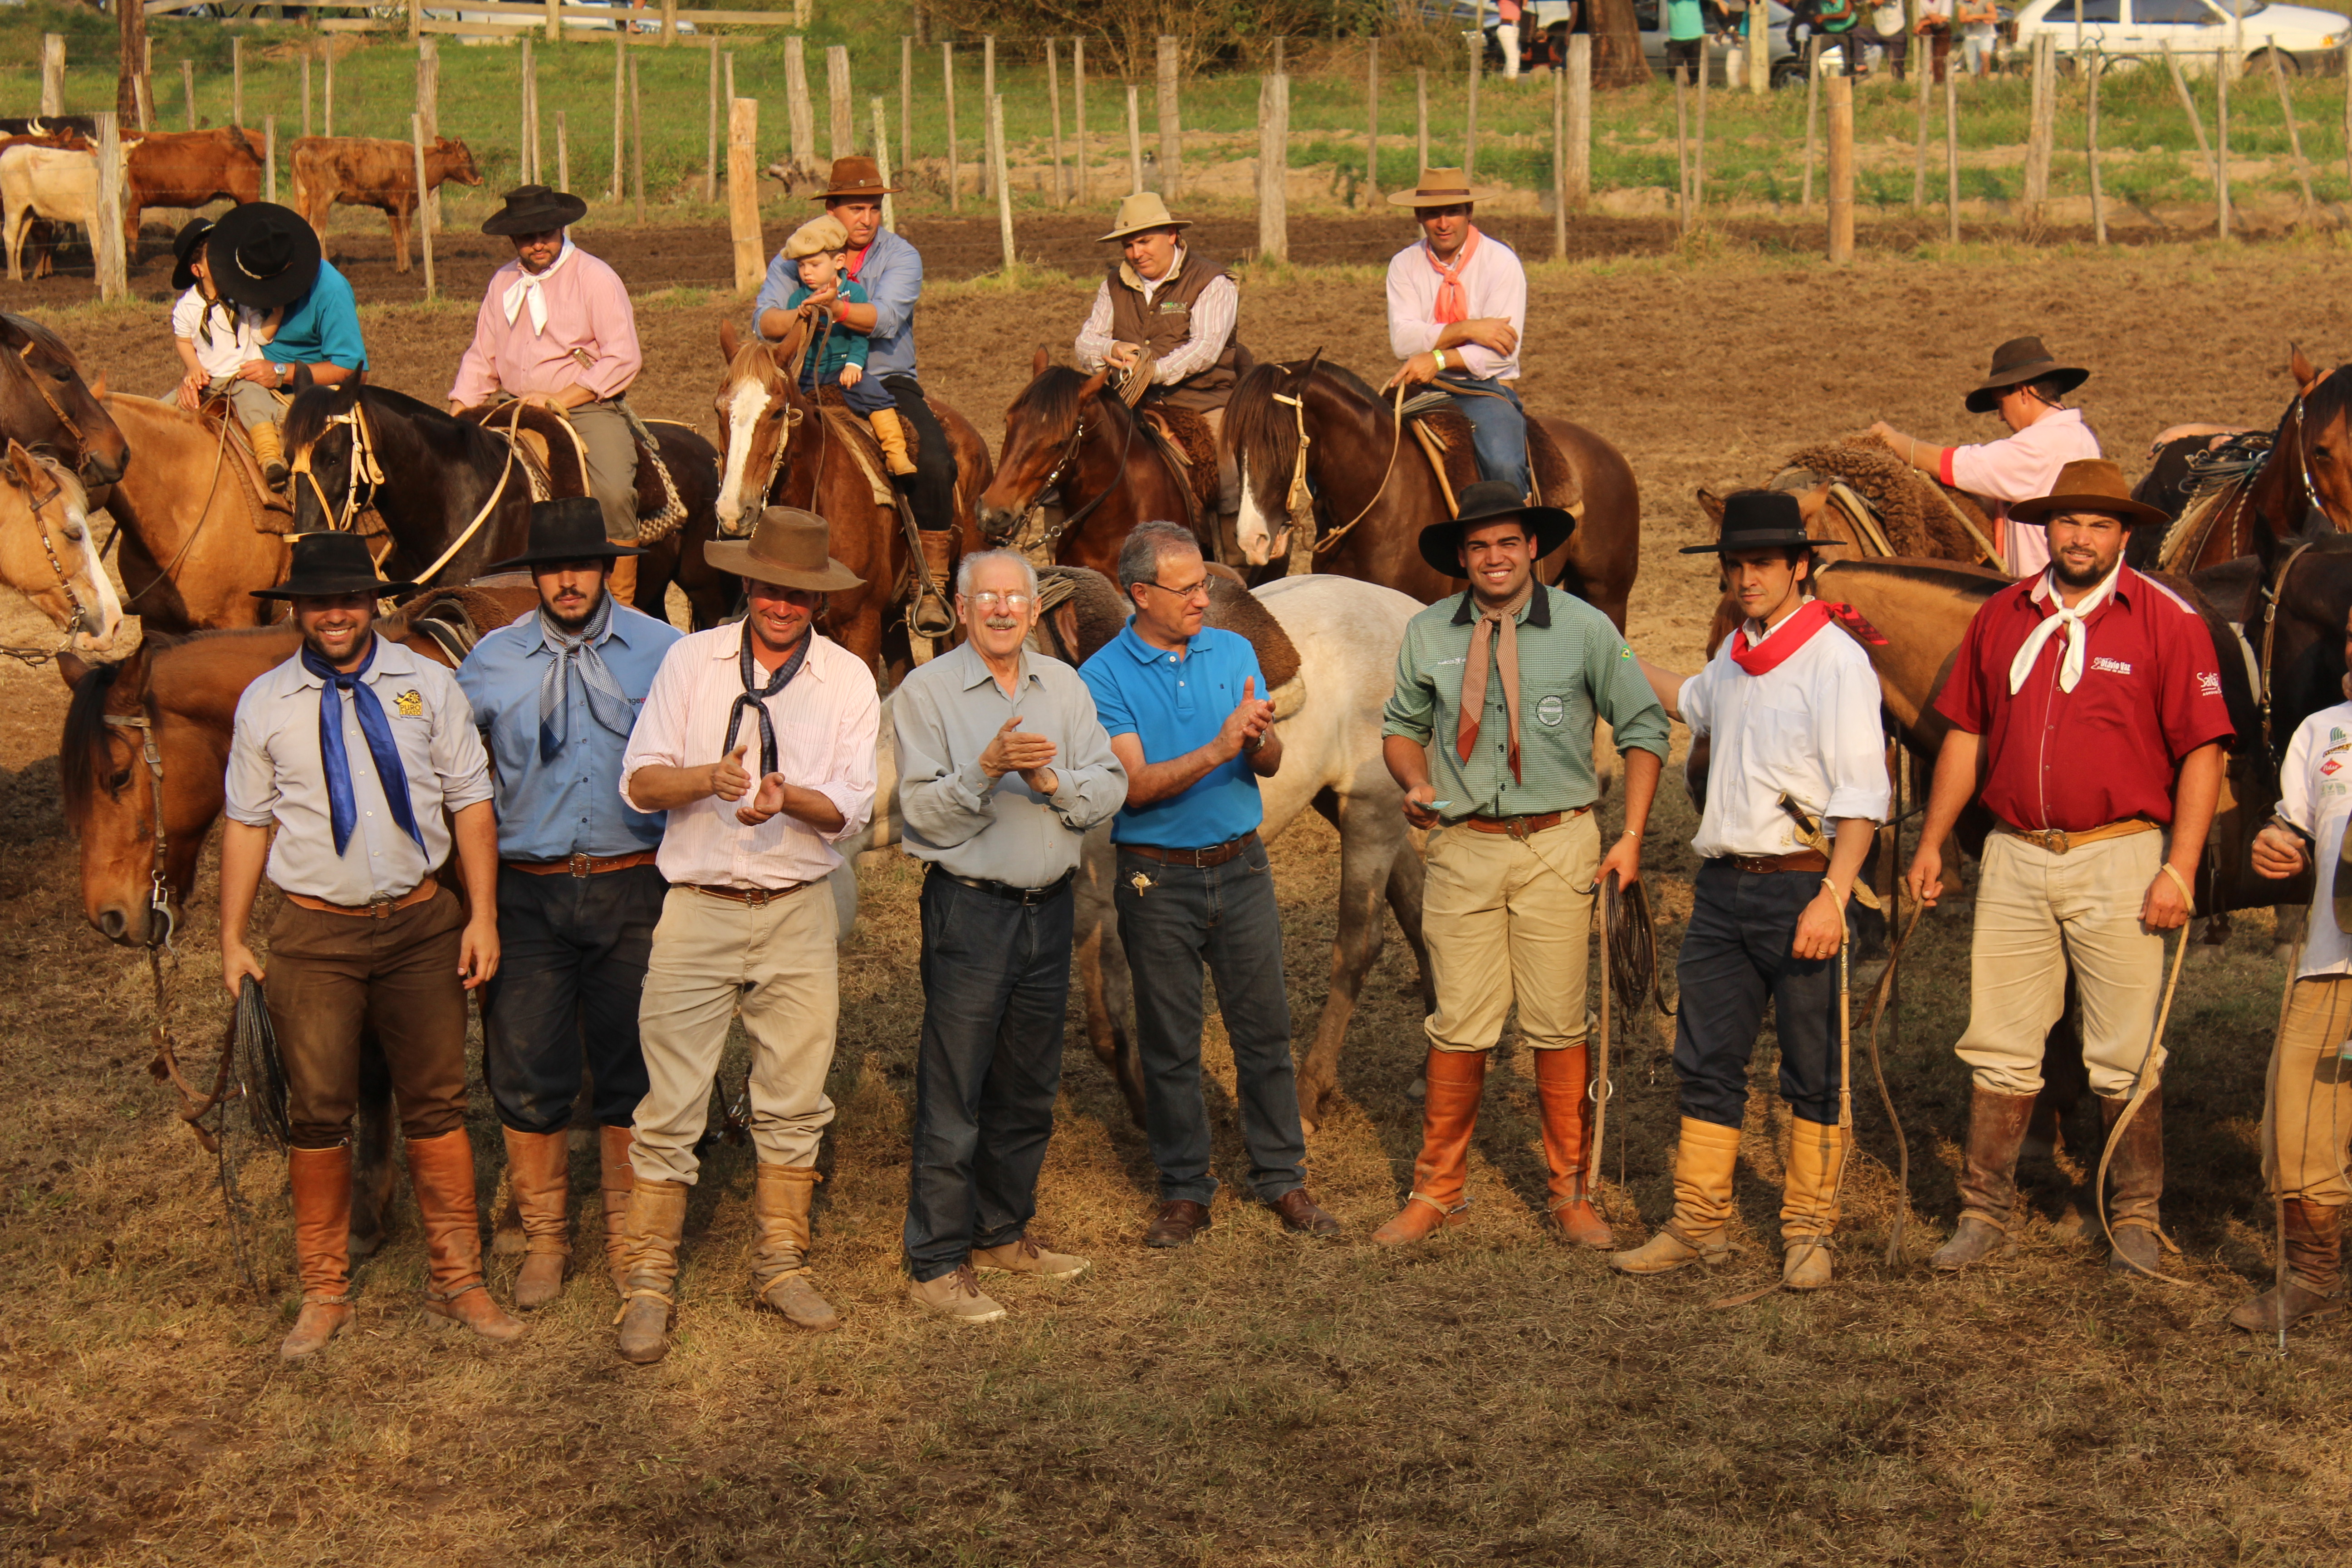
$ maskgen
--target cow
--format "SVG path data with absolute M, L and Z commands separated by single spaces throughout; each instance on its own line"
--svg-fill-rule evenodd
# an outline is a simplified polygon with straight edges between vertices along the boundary
M 292 144 L 293 189 L 296 207 L 319 235 L 323 248 L 329 211 L 335 203 L 375 207 L 387 215 L 394 241 L 398 272 L 409 271 L 409 219 L 416 203 L 414 147 L 410 142 L 383 139 L 305 137 Z M 424 149 L 428 191 L 450 181 L 478 186 L 483 180 L 466 144 L 458 141 L 438 136 Z
M 22 278 L 21 253 L 26 229 L 36 217 L 75 223 L 94 233 L 98 199 L 98 164 L 96 153 L 19 142 L 0 152 L 0 237 L 4 237 L 10 280 Z M 47 267 L 46 247 L 37 254 L 38 266 Z M 123 143 L 125 157 L 141 143 Z
M 124 200 L 126 258 L 136 263 L 142 210 L 148 206 L 194 208 L 222 198 L 241 204 L 260 199 L 263 172 L 260 153 L 253 139 L 241 128 L 232 126 L 184 132 L 149 132 L 134 142 L 126 142 Z
M 93 151 L 92 144 L 70 126 L 60 128 L 54 122 L 32 121 L 33 130 L 13 130 L 23 121 L 0 118 L 0 151 L 20 145 L 58 148 L 86 153 Z M 26 270 L 35 281 L 54 272 L 53 256 L 57 237 L 53 224 L 37 215 L 26 220 L 24 233 L 16 238 L 20 253 L 29 245 L 32 259 Z

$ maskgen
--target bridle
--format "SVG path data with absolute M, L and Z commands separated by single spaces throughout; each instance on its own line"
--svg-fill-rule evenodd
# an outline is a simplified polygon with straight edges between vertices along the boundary
M 1301 376 L 1299 394 L 1272 393 L 1272 400 L 1293 410 L 1296 444 L 1285 503 L 1286 519 L 1293 536 L 1286 549 L 1289 563 L 1286 574 L 1297 575 L 1311 572 L 1313 556 L 1328 553 L 1379 504 L 1391 478 L 1401 446 L 1407 386 L 1401 381 L 1393 388 L 1391 447 L 1378 486 L 1360 510 L 1343 524 L 1318 537 L 1315 521 L 1316 499 L 1308 477 L 1311 437 L 1305 426 L 1303 388 L 1312 378 L 1312 366 Z M 1303 552 L 1297 547 L 1302 536 L 1309 547 Z
M 142 711 L 135 715 L 108 713 L 102 716 L 108 726 L 139 731 L 142 757 L 151 782 L 152 829 L 151 841 L 149 949 L 171 951 L 176 922 L 170 900 L 165 869 L 169 848 L 165 819 L 164 767 L 156 736 L 156 720 L 151 698 L 142 696 Z
M 1113 482 L 1074 512 L 1066 512 L 1059 521 L 1048 527 L 1043 521 L 1045 496 L 1054 492 L 1076 464 L 1088 431 L 1083 408 L 1077 413 L 1058 460 L 1040 482 L 1029 503 L 1020 510 L 1018 526 L 1003 534 L 991 536 L 989 542 L 999 546 L 1012 542 L 1035 564 L 1050 564 L 1060 538 L 1078 528 L 1106 500 L 1126 487 L 1133 440 L 1140 416 L 1130 407 L 1127 416 L 1127 426 Z
M 307 485 L 332 531 L 351 531 L 359 512 L 367 505 L 384 479 L 362 402 L 355 393 L 348 408 L 328 416 L 318 437 L 301 446 L 289 466 L 290 474 Z M 318 442 L 338 426 L 350 429 L 352 446 L 341 504 L 331 503 L 311 466 Z
M 60 427 L 72 438 L 80 460 L 87 461 L 87 440 L 82 430 L 44 383 L 43 377 L 33 369 L 31 356 L 37 344 L 29 335 L 24 345 L 16 351 L 17 356 L 34 390 L 48 406 Z
M 86 630 L 96 633 L 89 609 L 73 585 L 72 576 L 64 568 L 45 515 L 47 508 L 65 495 L 64 479 L 53 477 L 47 493 L 30 498 L 29 503 L 47 560 L 73 612 L 64 629 L 64 646 L 69 646 L 73 637 Z M 79 535 L 92 572 L 103 570 L 90 552 L 86 525 Z M 64 525 L 71 538 L 74 523 L 69 511 Z

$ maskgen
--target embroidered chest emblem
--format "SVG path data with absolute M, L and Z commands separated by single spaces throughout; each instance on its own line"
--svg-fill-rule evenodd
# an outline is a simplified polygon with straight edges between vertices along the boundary
M 2095 657 L 2091 662 L 2091 668 L 2103 672 L 2126 676 L 2132 674 L 2132 666 L 2126 662 L 2105 657 Z
M 1543 698 L 1538 706 L 1536 715 L 1539 722 L 1549 727 L 1555 727 L 1561 723 L 1565 715 L 1565 703 L 1559 696 L 1553 695 Z
M 2200 672 L 2198 677 L 2199 694 L 2215 698 L 2221 695 L 2221 689 L 2218 672 Z
M 394 709 L 399 717 L 413 719 L 423 717 L 424 710 L 420 690 L 411 689 L 394 695 Z

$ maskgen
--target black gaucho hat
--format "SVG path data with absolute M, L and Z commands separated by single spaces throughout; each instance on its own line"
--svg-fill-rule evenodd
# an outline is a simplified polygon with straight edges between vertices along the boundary
M 1507 481 L 1483 480 L 1465 487 L 1459 494 L 1459 510 L 1455 518 L 1424 526 L 1419 536 L 1419 547 L 1425 562 L 1442 575 L 1459 578 L 1464 574 L 1458 552 L 1461 541 L 1472 526 L 1515 518 L 1522 520 L 1535 533 L 1537 557 L 1547 555 L 1567 542 L 1577 525 L 1572 515 L 1561 509 L 1528 504 L 1520 493 Z
M 564 228 L 581 220 L 587 213 L 587 204 L 579 197 L 535 183 L 519 187 L 505 194 L 502 207 L 479 225 L 482 233 L 508 237 L 520 237 Z
M 274 587 L 251 591 L 256 598 L 332 597 L 358 592 L 370 592 L 379 598 L 404 598 L 419 591 L 415 583 L 381 581 L 363 539 L 351 532 L 323 531 L 293 536 L 287 580 Z
M 172 280 L 172 288 L 184 290 L 195 285 L 196 279 L 193 268 L 193 257 L 196 249 L 205 244 L 215 226 L 213 220 L 198 216 L 189 220 L 174 237 L 173 246 L 175 261 Z
M 1844 540 L 1808 538 L 1798 498 L 1791 492 L 1764 489 L 1749 489 L 1733 492 L 1726 499 L 1720 536 L 1715 542 L 1681 548 L 1680 554 L 1717 554 L 1753 550 L 1833 546 L 1843 546 Z
M 217 292 L 232 302 L 265 311 L 287 304 L 303 295 L 316 279 L 323 255 L 319 236 L 297 212 L 271 202 L 250 202 L 231 208 L 214 226 L 205 241 L 211 274 Z
M 493 574 L 544 564 L 593 559 L 612 560 L 645 554 L 640 548 L 610 541 L 605 533 L 601 505 L 592 498 L 568 497 L 536 502 L 531 506 L 525 552 L 488 568 Z

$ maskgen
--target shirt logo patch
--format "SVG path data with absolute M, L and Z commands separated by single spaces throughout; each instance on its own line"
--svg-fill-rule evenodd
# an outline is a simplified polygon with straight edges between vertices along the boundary
M 420 718 L 425 716 L 421 694 L 415 688 L 394 695 L 394 704 L 396 714 L 403 718 Z
M 1562 722 L 1565 713 L 1565 706 L 1562 699 L 1556 695 L 1544 697 L 1537 707 L 1536 715 L 1539 722 L 1549 727 L 1557 727 Z
M 2217 697 L 2221 695 L 2218 672 L 2200 672 L 2198 677 L 2199 693 L 2203 696 Z
M 2330 742 L 2345 742 L 2352 737 L 2347 737 L 2346 731 L 2339 727 L 2332 727 L 2329 735 Z
M 2105 657 L 2096 657 L 2091 660 L 2091 668 L 2104 672 L 2129 676 L 2133 671 L 2129 663 Z
M 2332 775 L 2340 771 L 2343 765 L 2340 761 L 2331 759 L 2323 763 L 2319 771 L 2325 775 Z

